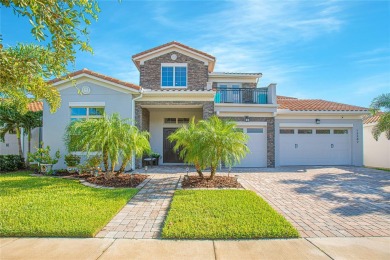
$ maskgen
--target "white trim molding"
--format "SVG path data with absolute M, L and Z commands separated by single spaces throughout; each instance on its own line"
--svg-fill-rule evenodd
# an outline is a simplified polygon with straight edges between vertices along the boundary
M 69 102 L 69 107 L 105 107 L 105 102 Z
M 249 128 L 252 127 L 256 127 L 260 126 L 261 127 L 265 127 L 267 126 L 267 122 L 236 122 L 238 127 L 242 126 L 245 127 Z
M 295 128 L 299 127 L 306 128 L 352 128 L 353 126 L 353 124 L 326 124 L 300 123 L 280 123 L 279 126 L 281 128 Z

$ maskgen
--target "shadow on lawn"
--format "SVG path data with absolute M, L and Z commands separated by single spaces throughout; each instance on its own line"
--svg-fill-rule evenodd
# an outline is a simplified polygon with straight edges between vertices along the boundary
M 345 216 L 357 216 L 372 213 L 378 213 L 390 215 L 390 192 L 384 188 L 390 186 L 390 175 L 388 172 L 364 168 L 340 167 L 344 172 L 336 174 L 328 173 L 323 173 L 315 176 L 311 179 L 293 179 L 279 181 L 282 183 L 300 185 L 300 187 L 294 189 L 297 193 L 304 194 L 310 194 L 322 199 L 339 203 L 340 206 L 330 212 Z

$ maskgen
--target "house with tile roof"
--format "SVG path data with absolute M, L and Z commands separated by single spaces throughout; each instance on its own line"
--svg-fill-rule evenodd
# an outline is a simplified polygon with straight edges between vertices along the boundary
M 364 149 L 363 148 L 364 156 L 364 165 L 369 167 L 373 167 L 390 169 L 390 141 L 383 132 L 379 137 L 378 140 L 375 140 L 372 134 L 372 130 L 378 122 L 380 118 L 383 114 L 383 112 L 379 112 L 374 115 L 369 115 L 365 117 L 364 116 L 363 125 Z
M 159 164 L 174 165 L 184 163 L 173 150 L 173 144 L 166 139 L 171 133 L 194 117 L 196 121 L 216 115 L 223 119 L 236 121 L 238 126 L 249 136 L 248 146 L 251 152 L 236 167 L 269 167 L 293 165 L 363 165 L 363 126 L 362 117 L 368 113 L 367 108 L 315 99 L 300 99 L 292 97 L 278 96 L 276 84 L 261 86 L 262 73 L 224 72 L 214 72 L 216 60 L 214 56 L 178 42 L 173 41 L 133 55 L 132 60 L 140 74 L 139 85 L 126 82 L 85 69 L 73 73 L 63 78 L 52 80 L 51 84 L 60 91 L 62 100 L 61 106 L 54 115 L 50 113 L 47 104 L 43 103 L 43 140 L 46 145 L 50 145 L 53 151 L 59 149 L 63 155 L 67 153 L 62 140 L 66 126 L 72 121 L 100 117 L 105 113 L 110 114 L 117 112 L 124 118 L 132 118 L 139 129 L 151 132 L 150 142 L 153 150 L 161 155 Z M 61 160 L 56 166 L 60 168 L 66 167 Z M 140 162 L 132 162 L 134 166 L 141 167 Z

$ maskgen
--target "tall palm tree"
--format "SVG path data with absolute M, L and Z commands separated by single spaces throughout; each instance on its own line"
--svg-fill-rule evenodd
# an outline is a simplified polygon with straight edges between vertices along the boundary
M 203 120 L 199 121 L 200 135 L 200 142 L 204 144 L 203 146 L 202 157 L 205 162 L 210 165 L 211 171 L 210 179 L 214 178 L 218 166 L 221 162 L 227 166 L 231 166 L 239 162 L 243 158 L 244 158 L 249 151 L 249 149 L 246 145 L 248 138 L 246 134 L 238 130 L 234 121 L 222 120 L 216 116 L 212 116 L 207 120 Z
M 372 112 L 374 115 L 379 111 L 382 109 L 384 110 L 382 114 L 381 113 L 380 118 L 378 122 L 375 126 L 372 131 L 373 136 L 377 141 L 379 137 L 383 131 L 388 139 L 390 140 L 390 93 L 386 93 L 379 96 L 375 98 L 372 102 L 370 107 Z
M 188 125 L 184 125 L 169 136 L 168 138 L 170 142 L 175 142 L 174 151 L 179 151 L 179 155 L 184 162 L 189 163 L 193 163 L 199 176 L 203 179 L 204 177 L 202 170 L 208 166 L 205 165 L 205 161 L 202 156 L 203 149 L 205 144 L 201 141 L 201 133 L 198 128 L 194 118 L 192 118 Z

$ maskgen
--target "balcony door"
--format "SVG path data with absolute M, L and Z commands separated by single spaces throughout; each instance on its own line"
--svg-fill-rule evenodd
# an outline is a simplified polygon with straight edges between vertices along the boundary
M 240 84 L 228 83 L 220 83 L 218 85 L 221 95 L 221 102 L 224 103 L 242 103 L 242 98 L 240 88 L 241 87 Z

